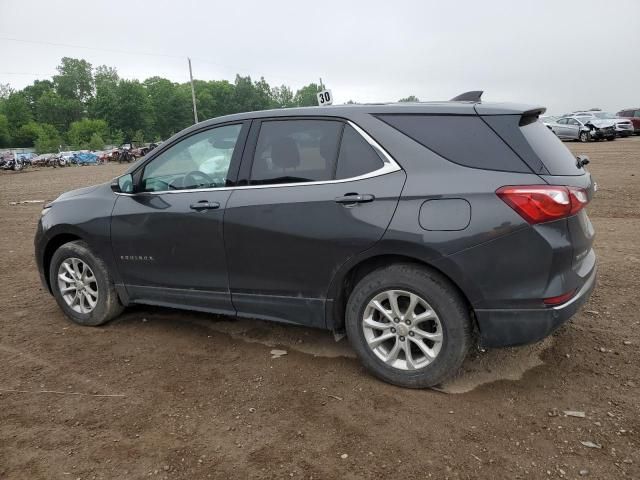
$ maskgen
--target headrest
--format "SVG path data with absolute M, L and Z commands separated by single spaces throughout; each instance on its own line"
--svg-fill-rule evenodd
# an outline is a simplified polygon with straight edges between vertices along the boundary
M 273 165 L 279 168 L 292 168 L 297 167 L 300 163 L 300 157 L 297 145 L 295 141 L 288 137 L 278 137 L 273 141 L 271 151 L 271 158 Z

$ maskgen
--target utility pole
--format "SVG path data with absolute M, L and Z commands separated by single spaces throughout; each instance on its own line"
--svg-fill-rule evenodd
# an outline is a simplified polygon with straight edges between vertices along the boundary
M 322 79 L 320 76 L 320 86 L 319 84 L 320 88 L 320 91 L 324 90 L 323 81 L 322 83 Z
M 193 107 L 194 119 L 195 123 L 198 123 L 198 117 L 196 103 L 195 91 L 194 86 L 193 79 L 191 61 L 189 57 L 188 59 L 189 71 L 191 88 Z

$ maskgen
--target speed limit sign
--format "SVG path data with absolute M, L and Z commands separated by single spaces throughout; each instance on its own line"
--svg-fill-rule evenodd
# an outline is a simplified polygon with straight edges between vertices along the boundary
M 319 106 L 330 105 L 332 105 L 333 101 L 331 90 L 326 89 L 318 93 L 317 92 L 318 104 Z

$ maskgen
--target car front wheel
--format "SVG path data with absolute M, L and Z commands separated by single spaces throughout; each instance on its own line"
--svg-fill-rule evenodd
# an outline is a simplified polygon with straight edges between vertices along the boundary
M 111 277 L 104 262 L 90 250 L 86 243 L 79 241 L 75 241 L 63 245 L 55 252 L 50 263 L 49 276 L 50 283 L 53 294 L 58 304 L 65 314 L 75 323 L 86 326 L 95 326 L 103 324 L 119 315 L 123 309 L 118 297 Z
M 376 376 L 395 385 L 413 388 L 423 388 L 438 385 L 455 373 L 462 364 L 471 343 L 471 323 L 467 306 L 457 291 L 446 278 L 434 271 L 412 264 L 396 264 L 371 272 L 357 284 L 349 298 L 346 311 L 346 328 L 349 340 L 365 367 Z
M 581 132 L 579 136 L 579 140 L 584 143 L 587 142 L 589 142 L 591 140 L 591 136 L 589 132 L 584 131 L 582 132 Z

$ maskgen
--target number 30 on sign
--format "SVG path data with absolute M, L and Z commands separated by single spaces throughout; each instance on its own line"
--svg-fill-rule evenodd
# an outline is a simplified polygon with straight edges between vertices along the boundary
M 319 105 L 321 106 L 326 105 L 332 105 L 333 101 L 331 90 L 326 89 L 318 93 L 317 92 L 318 104 Z

